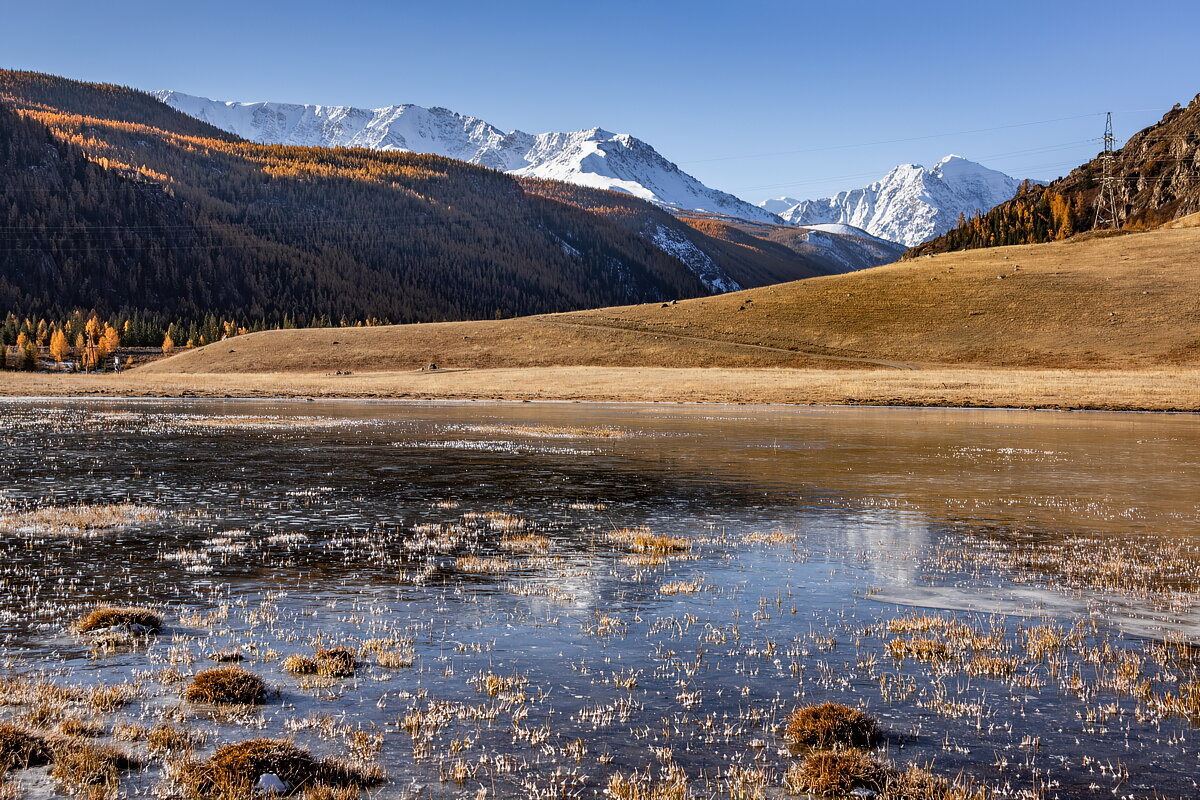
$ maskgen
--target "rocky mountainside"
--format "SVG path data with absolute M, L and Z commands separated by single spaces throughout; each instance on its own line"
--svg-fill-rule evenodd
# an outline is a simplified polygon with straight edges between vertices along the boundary
M 915 164 L 900 165 L 879 180 L 863 188 L 842 192 L 834 196 L 815 200 L 797 200 L 785 197 L 766 201 L 759 206 L 795 225 L 847 224 L 864 230 L 871 235 L 911 247 L 935 237 L 955 227 L 961 215 L 968 216 L 987 211 L 1013 196 L 1021 184 L 1020 180 L 955 155 L 948 155 L 930 168 Z
M 1111 170 L 1120 225 L 1128 229 L 1148 229 L 1200 211 L 1200 94 L 1185 107 L 1177 105 L 1157 123 L 1134 134 L 1114 155 Z M 1014 198 L 909 252 L 914 255 L 991 246 L 1049 242 L 1092 230 L 1096 222 L 1096 208 L 1104 171 L 1102 154 L 1046 186 L 1026 185 Z
M 729 215 L 761 222 L 779 222 L 769 213 L 727 193 L 707 187 L 658 153 L 652 146 L 632 136 L 596 128 L 581 131 L 534 134 L 517 131 L 505 132 L 480 119 L 459 114 L 445 108 L 398 105 L 369 109 L 340 106 L 302 105 L 271 102 L 224 102 L 172 91 L 160 91 L 152 93 L 174 109 L 256 143 L 332 147 L 343 146 L 440 155 L 522 176 L 564 181 L 594 188 L 614 190 L 672 208 Z

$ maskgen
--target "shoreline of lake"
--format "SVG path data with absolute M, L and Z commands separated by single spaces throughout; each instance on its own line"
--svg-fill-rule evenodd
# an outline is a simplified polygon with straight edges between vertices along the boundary
M 850 370 L 562 367 L 462 370 L 447 369 L 355 374 L 266 373 L 184 373 L 69 375 L 9 372 L 0 376 L 0 397 L 110 397 L 258 399 L 446 400 L 725 404 L 810 406 L 855 406 L 1181 412 L 1200 412 L 1200 369 L 1169 371 L 938 369 L 902 371 L 880 369 Z

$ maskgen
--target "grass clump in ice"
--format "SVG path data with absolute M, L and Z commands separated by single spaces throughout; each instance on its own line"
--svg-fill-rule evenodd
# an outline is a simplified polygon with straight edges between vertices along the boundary
M 316 652 L 317 675 L 333 677 L 348 677 L 354 675 L 357 664 L 357 656 L 354 650 L 344 646 L 329 648 L 319 648 Z
M 891 775 L 888 765 L 859 749 L 843 749 L 838 750 L 817 750 L 791 766 L 785 776 L 785 786 L 793 792 L 809 794 L 818 797 L 842 798 L 850 797 L 856 789 L 879 793 Z
M 267 687 L 264 681 L 256 675 L 240 666 L 214 668 L 202 671 L 195 675 L 183 693 L 184 700 L 195 703 L 256 705 L 265 702 L 267 694 Z
M 75 740 L 65 740 L 54 745 L 53 762 L 50 774 L 58 786 L 67 794 L 89 798 L 108 798 L 117 796 L 121 774 L 142 767 L 141 761 L 115 746 Z
M 383 773 L 376 767 L 356 767 L 335 759 L 319 759 L 288 740 L 261 738 L 223 746 L 204 762 L 189 761 L 179 766 L 177 773 L 189 796 L 197 798 L 244 798 L 254 796 L 256 785 L 263 776 L 274 775 L 287 786 L 286 793 L 304 792 L 330 798 L 346 797 L 353 790 L 376 786 L 383 782 Z
M 11 724 L 0 724 L 0 774 L 12 769 L 20 769 L 47 764 L 52 760 L 52 749 L 45 738 L 25 728 Z
M 99 606 L 85 615 L 75 623 L 74 628 L 78 633 L 88 633 L 116 628 L 124 628 L 135 632 L 158 633 L 162 628 L 162 617 L 149 608 L 139 607 Z
M 358 664 L 357 652 L 345 645 L 329 648 L 318 648 L 313 656 L 294 654 L 287 656 L 282 663 L 283 670 L 295 675 L 318 675 L 324 677 L 349 677 L 354 675 Z
M 828 748 L 836 746 L 863 747 L 870 745 L 878 736 L 878 725 L 874 718 L 858 710 L 843 704 L 829 702 L 802 707 L 791 712 L 786 719 L 783 733 L 786 740 L 791 744 L 815 748 Z

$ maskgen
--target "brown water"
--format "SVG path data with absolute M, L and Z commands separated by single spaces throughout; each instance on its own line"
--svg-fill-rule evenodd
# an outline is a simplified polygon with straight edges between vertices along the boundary
M 89 400 L 0 403 L 0 650 L 7 674 L 47 673 L 63 685 L 138 681 L 143 697 L 103 721 L 107 725 L 180 716 L 215 745 L 255 736 L 286 735 L 322 754 L 342 753 L 350 729 L 383 735 L 380 761 L 391 777 L 378 796 L 599 796 L 611 774 L 673 762 L 688 772 L 696 796 L 779 796 L 781 776 L 795 758 L 777 735 L 783 716 L 797 705 L 831 699 L 866 708 L 883 722 L 886 755 L 1024 797 L 1194 797 L 1200 764 L 1193 725 L 1170 701 L 1200 676 L 1184 642 L 1200 643 L 1197 556 L 1200 552 L 1200 422 L 1193 416 L 934 410 L 536 404 Z M 248 667 L 280 689 L 262 710 L 232 719 L 183 703 L 163 667 L 187 674 L 211 665 L 207 653 L 241 647 Z M 97 655 L 66 626 L 99 602 L 135 602 L 163 609 L 168 630 L 148 646 Z M 284 655 L 312 652 L 313 641 L 356 645 L 385 637 L 411 651 L 413 666 L 382 666 L 367 655 L 353 678 L 316 686 L 281 670 Z M 159 511 L 156 518 L 87 534 L 37 527 L 31 509 L 77 504 L 130 503 Z M 956 623 L 994 636 L 985 654 L 1014 666 L 980 671 L 982 653 L 955 649 L 931 660 L 898 657 L 898 641 L 941 635 Z M 639 526 L 688 541 L 690 548 L 654 564 L 608 533 Z M 403 721 L 431 709 L 443 719 L 431 737 L 413 736 Z M 518 690 L 490 697 L 480 683 L 488 674 L 517 678 Z M 155 765 L 123 779 L 127 791 L 144 791 L 159 778 Z M 18 775 L 36 795 L 50 790 L 41 770 Z M 1049 653 L 1033 648 L 1039 630 L 1057 636 Z

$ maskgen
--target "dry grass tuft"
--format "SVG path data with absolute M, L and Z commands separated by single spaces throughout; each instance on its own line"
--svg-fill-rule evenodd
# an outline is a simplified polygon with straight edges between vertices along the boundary
M 547 553 L 551 548 L 552 542 L 547 536 L 530 533 L 506 534 L 498 544 L 501 549 L 512 552 Z
M 317 675 L 333 677 L 348 677 L 354 675 L 357 664 L 357 654 L 351 649 L 344 646 L 339 646 L 332 648 L 320 648 L 316 652 Z
M 122 684 L 104 685 L 96 686 L 87 691 L 83 698 L 86 703 L 93 711 L 101 713 L 110 713 L 126 706 L 139 694 L 139 688 L 137 684 L 120 683 Z
M 80 505 L 40 508 L 24 512 L 0 515 L 0 530 L 34 532 L 66 535 L 101 531 L 128 526 L 158 518 L 162 512 L 152 507 L 133 504 L 114 504 L 84 505 Z
M 366 788 L 383 782 L 383 774 L 375 767 L 358 768 L 334 759 L 320 760 L 285 739 L 254 739 L 219 748 L 207 762 L 188 762 L 179 766 L 179 779 L 190 796 L 200 798 L 220 798 L 224 800 L 240 800 L 254 795 L 253 786 L 263 774 L 273 774 L 289 785 L 291 792 L 304 791 L 306 797 L 325 798 L 340 798 L 348 796 L 338 790 Z
M 302 800 L 356 800 L 361 792 L 358 787 L 336 787 L 325 784 L 317 784 L 311 788 L 304 790 L 301 796 Z
M 892 770 L 885 780 L 881 792 L 882 800 L 985 800 L 988 794 L 984 791 L 954 783 L 923 768 L 916 765 L 910 765 L 903 771 Z
M 689 796 L 688 780 L 682 769 L 673 765 L 668 765 L 661 776 L 655 778 L 648 769 L 645 773 L 635 771 L 626 776 L 620 773 L 615 773 L 610 776 L 605 795 L 613 800 L 686 800 Z
M 874 718 L 858 710 L 842 704 L 828 702 L 796 709 L 787 716 L 784 728 L 784 739 L 793 744 L 815 748 L 827 748 L 837 746 L 863 747 L 871 744 L 878 736 L 878 726 Z
M 362 646 L 363 652 L 371 655 L 379 666 L 390 669 L 406 668 L 414 665 L 416 658 L 414 647 L 411 639 L 389 639 L 378 638 L 365 641 Z
M 512 563 L 502 558 L 468 555 L 456 558 L 456 569 L 461 572 L 475 574 L 501 574 L 510 571 L 513 567 Z
M 786 773 L 784 783 L 789 790 L 798 793 L 807 793 L 819 797 L 842 798 L 849 797 L 854 790 L 863 789 L 878 793 L 892 773 L 887 765 L 861 750 L 850 749 L 846 750 L 819 750 L 809 754 L 803 760 L 792 765 Z
M 157 756 L 164 756 L 185 753 L 203 745 L 205 741 L 204 735 L 198 732 L 180 729 L 164 723 L 150 730 L 145 736 L 148 752 Z
M 78 717 L 68 717 L 60 722 L 57 728 L 59 734 L 70 737 L 87 738 L 97 738 L 103 736 L 106 732 L 105 725 L 97 720 Z
M 690 541 L 684 538 L 655 534 L 647 526 L 641 526 L 634 528 L 625 528 L 609 532 L 608 537 L 611 541 L 625 546 L 635 553 L 656 556 L 664 556 L 686 552 L 690 549 L 691 545 Z
M 244 668 L 236 667 L 220 667 L 202 671 L 195 675 L 183 694 L 184 699 L 196 703 L 223 704 L 243 704 L 250 705 L 264 703 L 267 693 L 267 687 L 262 679 Z
M 317 659 L 300 654 L 293 654 L 288 656 L 283 660 L 282 665 L 283 669 L 288 672 L 295 675 L 316 675 L 318 667 Z
M 161 632 L 162 620 L 160 615 L 150 609 L 139 607 L 100 606 L 91 611 L 75 623 L 74 628 L 77 633 L 84 633 L 121 627 L 153 633 Z
M 0 774 L 12 769 L 22 769 L 33 766 L 43 765 L 51 761 L 53 754 L 49 743 L 40 735 L 12 724 L 0 724 Z
M 121 773 L 140 768 L 141 762 L 121 749 L 111 746 L 73 740 L 65 740 L 55 745 L 51 776 L 65 793 L 88 798 L 111 798 L 117 795 Z

